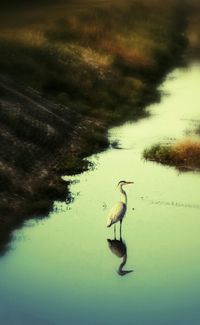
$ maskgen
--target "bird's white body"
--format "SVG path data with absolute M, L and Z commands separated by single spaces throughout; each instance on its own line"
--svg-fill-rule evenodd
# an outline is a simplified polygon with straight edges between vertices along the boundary
M 108 215 L 107 223 L 107 227 L 109 227 L 118 222 L 122 223 L 122 221 L 125 215 L 127 207 L 127 197 L 126 193 L 123 188 L 123 186 L 128 184 L 132 184 L 132 182 L 128 182 L 122 181 L 117 185 L 119 185 L 121 197 L 121 199 L 117 204 L 113 206 Z
M 114 206 L 112 207 L 108 215 L 107 226 L 108 227 L 109 227 L 116 223 L 120 221 L 124 218 L 126 211 L 126 206 L 123 202 L 119 202 Z

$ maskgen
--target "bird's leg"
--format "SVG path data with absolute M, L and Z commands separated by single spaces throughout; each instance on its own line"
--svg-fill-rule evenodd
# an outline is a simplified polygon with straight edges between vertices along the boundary
M 122 238 L 122 220 L 120 220 L 120 241 Z
M 114 224 L 114 239 L 116 239 L 116 224 Z

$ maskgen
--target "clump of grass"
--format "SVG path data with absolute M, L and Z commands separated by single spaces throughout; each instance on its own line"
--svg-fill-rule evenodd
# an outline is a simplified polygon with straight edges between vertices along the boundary
M 143 157 L 147 160 L 156 161 L 162 163 L 168 163 L 171 161 L 170 152 L 170 146 L 166 145 L 158 144 L 156 144 L 151 147 L 152 148 L 146 149 L 145 149 L 143 153 Z
M 165 145 L 167 144 L 158 144 L 154 145 L 150 148 L 145 150 L 143 153 L 143 157 L 147 160 L 155 161 L 160 163 L 174 166 L 183 169 L 200 169 L 200 141 L 191 139 L 185 139 L 181 141 L 176 143 Z

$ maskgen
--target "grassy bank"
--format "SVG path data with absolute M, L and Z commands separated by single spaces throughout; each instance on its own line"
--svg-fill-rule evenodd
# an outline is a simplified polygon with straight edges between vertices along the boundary
M 159 163 L 168 165 L 173 166 L 181 170 L 200 170 L 200 140 L 185 139 L 176 143 L 166 145 L 164 144 L 158 144 L 154 145 L 150 148 L 144 151 L 143 155 L 146 160 L 154 161 Z
M 144 104 L 149 101 L 158 100 L 158 95 L 152 86 L 159 81 L 163 74 L 175 60 L 183 44 L 183 39 L 180 33 L 183 27 L 184 20 L 182 16 L 182 10 L 173 5 L 144 1 L 139 3 L 135 2 L 120 7 L 116 6 L 81 11 L 71 15 L 66 12 L 66 19 L 63 18 L 41 30 L 21 28 L 13 35 L 11 30 L 3 34 L 0 40 L 0 65 L 1 71 L 23 81 L 44 94 L 63 104 L 67 105 L 78 112 L 102 119 L 108 123 L 114 123 L 123 119 L 134 118 L 143 114 Z
M 145 105 L 161 99 L 157 87 L 169 69 L 181 61 L 181 56 L 185 43 L 182 33 L 185 27 L 185 8 L 179 3 L 168 2 L 164 4 L 159 1 L 144 1 L 130 1 L 122 5 L 114 5 L 78 10 L 72 14 L 67 11 L 53 23 L 15 28 L 6 28 L 0 34 L 0 67 L 2 75 L 0 79 L 0 106 L 1 144 L 0 176 L 1 184 L 0 192 L 1 203 L 0 208 L 2 213 L 0 218 L 2 251 L 12 230 L 30 216 L 45 214 L 51 209 L 53 200 L 70 197 L 66 185 L 60 179 L 61 174 L 74 174 L 83 171 L 89 167 L 85 157 L 108 147 L 107 132 L 108 127 L 132 119 L 137 119 L 146 114 Z

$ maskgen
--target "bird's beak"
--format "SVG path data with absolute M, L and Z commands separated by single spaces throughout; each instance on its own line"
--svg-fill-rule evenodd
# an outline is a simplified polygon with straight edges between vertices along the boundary
M 128 182 L 125 184 L 134 184 L 134 182 Z

